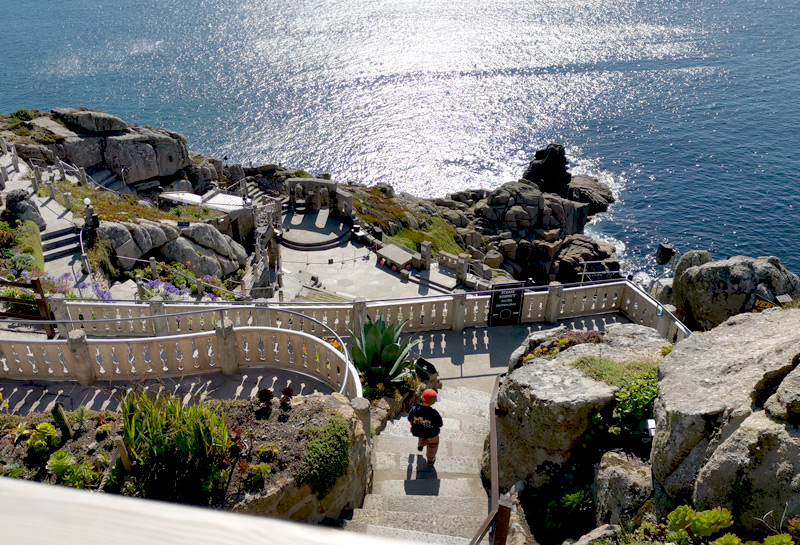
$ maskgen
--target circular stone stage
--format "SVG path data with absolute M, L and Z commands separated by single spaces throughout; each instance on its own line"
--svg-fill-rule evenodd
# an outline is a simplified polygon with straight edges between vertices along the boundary
M 313 211 L 302 212 L 290 211 L 282 216 L 283 234 L 282 243 L 290 248 L 308 250 L 321 250 L 337 246 L 347 240 L 351 233 L 351 226 L 341 221 L 329 213 L 329 209 L 323 209 L 317 212 Z

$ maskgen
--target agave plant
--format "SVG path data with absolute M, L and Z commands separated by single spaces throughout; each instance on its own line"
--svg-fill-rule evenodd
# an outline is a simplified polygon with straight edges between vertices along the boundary
M 382 315 L 374 322 L 368 315 L 362 330 L 357 334 L 351 330 L 351 352 L 352 360 L 363 379 L 365 384 L 371 386 L 395 384 L 402 382 L 411 374 L 411 363 L 407 361 L 408 354 L 412 348 L 421 342 L 419 339 L 413 340 L 409 339 L 401 340 L 402 330 L 406 322 L 391 325 L 387 325 Z

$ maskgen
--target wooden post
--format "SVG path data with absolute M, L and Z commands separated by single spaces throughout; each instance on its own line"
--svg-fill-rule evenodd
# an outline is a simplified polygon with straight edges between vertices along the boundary
M 39 186 L 41 181 L 41 172 L 38 166 L 33 168 L 34 175 L 31 179 L 31 183 L 34 194 L 38 194 L 39 190 Z
M 132 467 L 127 449 L 121 436 L 116 436 L 114 442 L 118 449 L 119 454 L 123 464 L 123 466 L 127 472 L 132 472 Z
M 15 172 L 20 173 L 19 160 L 16 150 L 16 149 L 13 145 L 11 148 L 11 154 L 12 164 L 15 170 Z
M 153 326 L 153 332 L 156 337 L 170 336 L 170 326 L 169 319 L 167 316 L 163 300 L 153 299 L 148 302 L 150 310 L 151 316 L 156 316 L 160 317 L 152 320 Z
M 66 181 L 66 173 L 63 164 L 63 162 L 59 160 L 57 164 L 58 169 L 60 176 L 61 181 Z
M 63 194 L 65 202 L 64 206 L 66 210 L 70 212 L 72 211 L 71 194 L 70 192 L 63 193 Z
M 70 441 L 73 437 L 72 431 L 68 423 L 63 407 L 60 402 L 56 402 L 51 412 L 55 424 L 61 429 L 62 436 Z
M 507 540 L 510 518 L 510 512 L 512 505 L 512 500 L 509 496 L 505 495 L 500 498 L 498 510 L 495 520 L 495 529 L 492 541 L 492 545 L 505 545 Z
M 55 200 L 55 189 L 51 181 L 46 181 L 46 185 L 48 192 L 49 198 Z
M 1 166 L 0 167 L 0 178 L 4 183 L 9 181 L 10 179 L 7 168 L 7 167 L 3 165 Z
M 7 144 L 4 138 L 0 137 L 0 151 L 1 149 L 3 153 L 6 154 L 8 153 L 8 149 Z
M 40 318 L 46 321 L 50 321 L 51 319 L 46 297 L 42 286 L 40 278 L 34 278 L 32 282 L 34 291 L 34 295 L 39 313 Z M 51 324 L 45 324 L 45 329 L 48 339 L 53 339 L 55 336 L 55 327 Z
M 88 184 L 88 180 L 85 168 L 81 167 L 79 169 L 79 180 L 82 185 L 87 186 Z
M 157 262 L 155 258 L 151 257 L 149 260 L 151 268 L 152 277 L 154 280 L 159 278 L 158 271 Z

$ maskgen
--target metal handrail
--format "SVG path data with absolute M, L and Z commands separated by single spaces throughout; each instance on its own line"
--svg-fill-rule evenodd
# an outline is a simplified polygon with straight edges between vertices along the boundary
M 497 401 L 502 376 L 497 376 L 490 400 L 489 410 L 490 432 L 490 477 L 491 497 L 489 513 L 472 539 L 469 545 L 477 545 L 494 524 L 495 529 L 492 541 L 493 545 L 505 545 L 507 537 L 510 511 L 508 502 L 500 502 L 499 485 L 498 454 L 496 421 Z

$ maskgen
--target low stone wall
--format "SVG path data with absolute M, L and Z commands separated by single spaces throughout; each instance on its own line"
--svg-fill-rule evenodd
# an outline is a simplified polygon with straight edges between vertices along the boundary
M 337 518 L 343 510 L 359 507 L 363 502 L 372 473 L 371 462 L 370 419 L 369 403 L 363 398 L 357 398 L 351 401 L 339 394 L 332 394 L 333 402 L 337 405 L 336 412 L 349 422 L 352 433 L 352 441 L 350 453 L 350 465 L 346 474 L 339 478 L 335 485 L 322 498 L 313 492 L 308 484 L 299 484 L 293 477 L 278 482 L 264 494 L 248 496 L 233 507 L 233 511 L 275 518 L 317 523 L 326 518 Z

